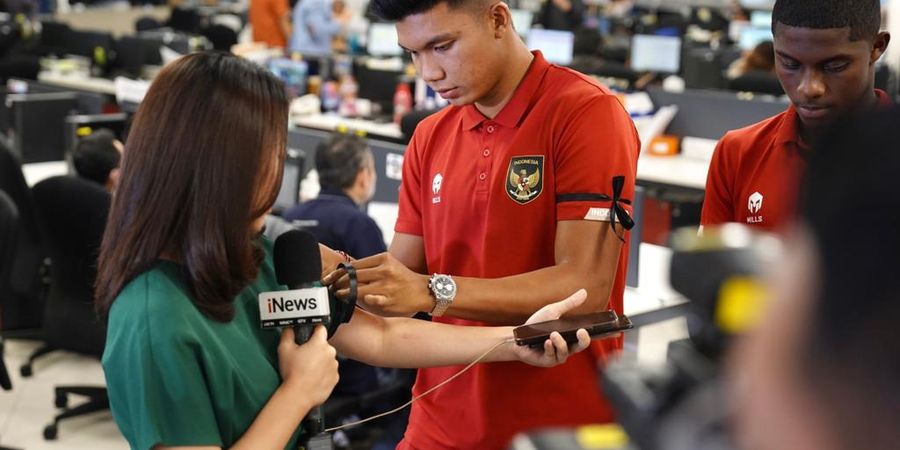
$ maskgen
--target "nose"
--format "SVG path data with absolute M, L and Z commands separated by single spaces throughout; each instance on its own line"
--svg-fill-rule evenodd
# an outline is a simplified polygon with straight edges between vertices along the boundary
M 798 92 L 806 99 L 815 99 L 824 96 L 826 92 L 826 87 L 821 73 L 816 70 L 806 70 L 798 87 Z
M 426 83 L 431 83 L 442 80 L 446 75 L 440 65 L 429 55 L 418 55 L 416 67 L 418 72 Z

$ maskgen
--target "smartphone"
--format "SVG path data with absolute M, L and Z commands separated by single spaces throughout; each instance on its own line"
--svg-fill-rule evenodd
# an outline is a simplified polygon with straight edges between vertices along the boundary
M 562 318 L 555 320 L 520 326 L 513 330 L 516 344 L 522 346 L 541 347 L 553 331 L 558 331 L 568 344 L 573 344 L 577 342 L 577 330 L 582 328 L 588 331 L 589 335 L 594 338 L 617 334 L 622 331 L 633 328 L 631 321 L 627 316 L 619 315 L 613 310 Z

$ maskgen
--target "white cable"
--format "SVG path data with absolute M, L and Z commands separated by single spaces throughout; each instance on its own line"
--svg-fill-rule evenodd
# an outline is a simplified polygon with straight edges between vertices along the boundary
M 383 417 L 393 414 L 402 410 L 416 401 L 426 396 L 455 379 L 470 369 L 486 357 L 492 352 L 504 344 L 514 342 L 513 337 L 499 342 L 485 352 L 465 367 L 458 372 L 442 382 L 410 400 L 406 403 L 392 410 L 361 420 L 324 430 L 328 433 L 358 425 Z

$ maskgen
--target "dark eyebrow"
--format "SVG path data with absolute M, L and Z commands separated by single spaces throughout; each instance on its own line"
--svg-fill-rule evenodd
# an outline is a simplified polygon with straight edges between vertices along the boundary
M 422 48 L 425 49 L 430 48 L 443 41 L 450 40 L 454 38 L 453 34 L 449 33 L 445 33 L 436 36 L 430 39 Z M 408 52 L 413 52 L 414 50 L 408 48 L 402 45 L 399 46 Z
M 824 65 L 835 61 L 846 60 L 848 61 L 854 58 L 850 55 L 844 54 L 840 54 L 828 58 L 822 61 L 817 62 L 818 65 Z M 776 50 L 776 54 L 779 56 L 791 59 L 796 61 L 798 59 L 788 54 L 781 51 Z

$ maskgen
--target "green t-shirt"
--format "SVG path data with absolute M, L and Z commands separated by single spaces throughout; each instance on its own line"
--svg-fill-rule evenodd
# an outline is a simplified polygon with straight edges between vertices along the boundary
M 113 417 L 132 448 L 144 450 L 159 444 L 170 446 L 208 445 L 229 448 L 244 434 L 281 382 L 278 368 L 277 347 L 280 335 L 278 330 L 260 330 L 257 294 L 280 289 L 275 277 L 271 256 L 271 243 L 265 242 L 266 256 L 256 280 L 234 299 L 235 318 L 226 324 L 205 317 L 191 302 L 182 267 L 172 262 L 161 262 L 129 283 L 117 297 L 110 310 L 106 348 L 102 359 Z M 287 447 L 296 449 L 300 433 L 299 426 Z

